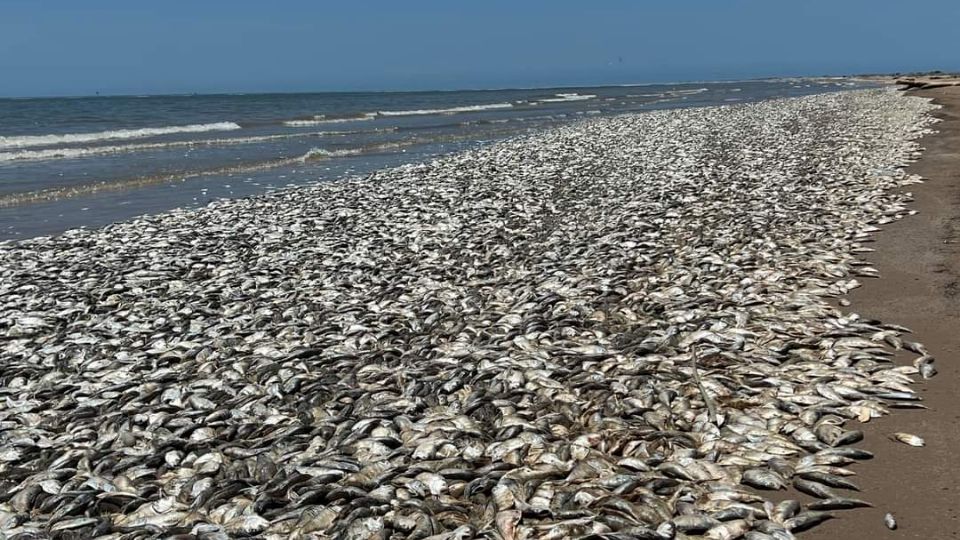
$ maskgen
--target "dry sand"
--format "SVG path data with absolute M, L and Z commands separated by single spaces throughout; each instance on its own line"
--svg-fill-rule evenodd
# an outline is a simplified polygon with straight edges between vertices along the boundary
M 933 98 L 945 107 L 935 114 L 944 121 L 932 127 L 940 133 L 926 136 L 920 143 L 926 148 L 921 159 L 910 167 L 909 172 L 923 176 L 928 182 L 908 188 L 917 199 L 911 206 L 920 213 L 884 228 L 872 246 L 877 250 L 870 259 L 883 276 L 852 292 L 850 309 L 866 317 L 904 325 L 914 330 L 914 338 L 923 343 L 937 359 L 938 376 L 919 387 L 929 411 L 900 410 L 863 426 L 868 438 L 860 445 L 875 453 L 875 460 L 855 466 L 859 476 L 854 478 L 864 491 L 862 497 L 874 503 L 876 508 L 836 513 L 840 518 L 800 536 L 813 539 L 939 539 L 960 538 L 960 365 L 960 183 L 960 87 L 950 87 L 910 92 L 914 95 Z M 888 435 L 902 430 L 925 438 L 927 446 L 919 449 L 889 440 Z M 897 531 L 887 530 L 882 519 L 890 511 L 900 524 Z

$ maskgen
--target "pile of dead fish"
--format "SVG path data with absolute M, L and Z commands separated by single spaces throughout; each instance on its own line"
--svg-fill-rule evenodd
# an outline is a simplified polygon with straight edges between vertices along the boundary
M 906 186 L 918 180 L 903 173 L 930 121 L 928 101 L 880 89 L 722 107 L 665 111 L 589 121 L 420 164 L 256 198 L 218 202 L 200 211 L 179 211 L 107 227 L 0 246 L 0 535 L 9 538 L 502 538 L 785 538 L 830 518 L 833 510 L 861 506 L 848 464 L 871 455 L 852 446 L 863 436 L 856 426 L 896 408 L 921 406 L 910 382 L 933 373 L 931 357 L 898 326 L 864 319 L 831 303 L 877 271 L 862 261 L 872 232 L 910 213 Z M 772 504 L 769 492 L 789 486 L 817 497 Z M 897 347 L 916 352 L 916 365 L 893 362 Z

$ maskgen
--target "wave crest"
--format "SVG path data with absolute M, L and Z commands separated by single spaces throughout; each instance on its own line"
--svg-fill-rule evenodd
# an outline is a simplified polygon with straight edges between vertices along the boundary
M 343 135 L 357 132 L 342 131 L 320 132 L 315 132 L 244 137 L 151 143 L 142 143 L 85 147 L 54 148 L 16 151 L 12 152 L 0 152 L 0 162 L 36 160 L 68 159 L 142 151 L 165 150 L 180 148 L 194 148 L 239 145 L 289 139 Z
M 438 109 L 424 109 L 410 110 L 388 111 L 378 111 L 377 115 L 386 117 L 397 116 L 430 115 L 439 114 L 452 114 L 470 112 L 477 112 L 489 110 L 505 109 L 512 108 L 514 104 L 508 103 L 495 103 L 489 104 L 464 106 Z
M 15 148 L 26 148 L 58 145 L 62 144 L 85 143 L 112 140 L 134 139 L 181 133 L 197 133 L 213 131 L 227 131 L 241 129 L 239 124 L 232 122 L 220 122 L 216 123 L 132 129 L 126 129 L 87 133 L 36 135 L 14 136 L 0 136 L 0 149 Z
M 315 116 L 311 119 L 300 119 L 284 121 L 283 125 L 290 127 L 308 127 L 326 124 L 357 122 L 376 119 L 377 113 L 365 113 L 357 116 L 335 117 L 327 117 L 324 115 L 319 115 Z
M 559 93 L 554 95 L 557 97 L 540 99 L 537 102 L 544 103 L 558 103 L 580 101 L 594 99 L 598 96 L 591 94 L 565 93 Z

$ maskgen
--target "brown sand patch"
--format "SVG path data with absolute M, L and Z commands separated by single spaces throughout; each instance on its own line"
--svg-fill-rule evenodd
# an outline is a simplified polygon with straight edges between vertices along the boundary
M 910 538 L 939 539 L 960 538 L 960 358 L 960 86 L 911 91 L 913 95 L 933 98 L 945 107 L 934 114 L 944 121 L 933 126 L 940 133 L 927 136 L 920 142 L 927 150 L 907 171 L 924 177 L 928 182 L 907 188 L 916 197 L 912 207 L 920 213 L 884 227 L 872 246 L 878 251 L 868 258 L 881 272 L 882 278 L 868 281 L 848 297 L 853 304 L 848 308 L 866 317 L 904 325 L 915 331 L 912 338 L 922 342 L 937 359 L 938 377 L 917 386 L 929 411 L 897 410 L 890 416 L 862 425 L 868 437 L 859 445 L 875 453 L 876 459 L 854 466 L 859 474 L 855 479 L 863 490 L 862 497 L 874 503 L 876 508 L 836 513 L 840 517 L 801 536 L 813 539 L 854 539 Z M 889 440 L 889 434 L 902 430 L 926 438 L 927 447 L 915 448 Z M 892 532 L 885 527 L 882 516 L 889 511 L 896 517 L 900 528 Z

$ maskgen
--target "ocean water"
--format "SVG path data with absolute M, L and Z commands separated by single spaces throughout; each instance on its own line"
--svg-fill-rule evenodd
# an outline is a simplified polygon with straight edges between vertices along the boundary
M 588 118 L 667 108 L 730 104 L 856 88 L 862 84 L 839 80 L 791 80 L 483 91 L 144 96 L 23 99 L 0 99 L 0 241 L 54 234 L 76 227 L 93 227 L 178 207 L 200 207 L 223 197 L 241 197 L 368 172 Z

